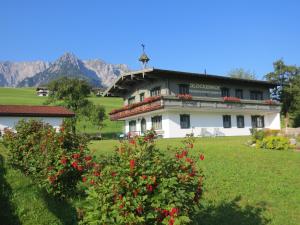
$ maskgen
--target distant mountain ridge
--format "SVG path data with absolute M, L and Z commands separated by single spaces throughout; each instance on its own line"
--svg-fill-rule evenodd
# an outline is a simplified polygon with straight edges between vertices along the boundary
M 0 86 L 9 87 L 34 87 L 47 84 L 48 82 L 61 76 L 76 77 L 88 80 L 92 86 L 101 87 L 106 87 L 110 85 L 114 79 L 116 79 L 121 73 L 128 72 L 129 70 L 128 66 L 124 64 L 109 64 L 99 59 L 87 60 L 82 60 L 80 59 L 72 53 L 66 53 L 52 63 L 43 61 L 23 62 L 9 62 L 11 61 L 0 62 Z

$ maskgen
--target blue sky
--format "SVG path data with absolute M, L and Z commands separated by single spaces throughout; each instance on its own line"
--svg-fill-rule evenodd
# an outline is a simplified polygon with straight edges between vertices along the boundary
M 208 1 L 194 0 L 109 0 L 105 1 L 95 0 L 0 0 L 1 11 L 0 16 L 0 60 L 28 61 L 37 59 L 52 61 L 67 51 L 75 53 L 80 59 L 88 59 L 99 58 L 111 63 L 126 63 L 133 69 L 140 69 L 137 59 L 141 53 L 140 43 L 146 43 L 146 51 L 151 59 L 150 66 L 167 69 L 197 72 L 202 72 L 206 69 L 207 73 L 224 75 L 233 68 L 241 67 L 255 72 L 260 77 L 272 70 L 272 64 L 276 59 L 283 58 L 287 63 L 300 65 L 300 1 L 285 0 L 249 0 L 223 1 L 212 0 Z

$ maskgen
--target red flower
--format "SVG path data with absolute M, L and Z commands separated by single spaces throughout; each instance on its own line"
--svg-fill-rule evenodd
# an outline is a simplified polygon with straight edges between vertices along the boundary
M 93 181 L 92 179 L 90 182 L 91 185 L 94 185 L 95 183 L 94 179 Z
M 139 191 L 140 190 L 136 189 L 132 191 L 134 192 L 133 193 L 134 197 L 138 197 L 137 196 L 139 192 Z
M 83 169 L 83 166 L 79 165 L 81 166 L 77 166 L 77 170 L 79 171 L 83 171 L 84 167 Z
M 130 139 L 129 142 L 130 144 L 135 145 L 136 145 L 136 141 L 134 139 Z
M 143 208 L 140 204 L 139 206 L 136 210 L 138 214 L 142 214 L 143 210 Z
M 100 172 L 96 171 L 95 170 L 93 174 L 95 174 L 93 175 L 97 177 L 100 176 Z
M 115 172 L 113 172 L 110 174 L 114 177 L 118 174 Z
M 87 180 L 87 178 L 86 177 L 82 177 L 82 182 L 86 182 Z
M 200 154 L 200 158 L 199 156 L 200 160 L 204 160 L 204 155 L 202 154 Z
M 60 161 L 62 163 L 60 164 L 66 165 L 67 161 L 68 160 L 64 157 L 62 157 Z
M 119 200 L 123 200 L 123 196 L 121 195 L 119 195 Z
M 186 162 L 192 163 L 194 161 L 190 158 L 186 158 Z
M 92 156 L 85 156 L 84 160 L 85 158 L 85 161 L 90 161 L 92 158 Z
M 130 162 L 130 171 L 133 171 L 135 166 L 135 160 L 131 159 Z
M 78 165 L 79 164 L 75 161 L 71 163 L 72 167 L 76 169 L 77 169 Z
M 145 179 L 143 180 L 147 179 L 147 176 L 146 175 L 142 175 L 142 179 Z
M 164 216 L 167 217 L 169 215 L 169 211 L 165 209 L 162 211 Z
M 170 216 L 172 217 L 176 214 L 178 214 L 178 210 L 179 212 L 178 208 L 172 208 L 170 212 Z
M 51 183 L 53 184 L 56 179 L 56 176 L 49 176 L 48 179 L 50 182 Z
M 72 156 L 73 159 L 76 159 L 80 158 L 80 154 L 78 153 L 74 153 Z
M 183 150 L 181 155 L 183 156 L 187 156 L 188 152 L 187 150 Z
M 171 217 L 169 221 L 169 225 L 173 225 L 175 221 L 174 218 Z
M 147 187 L 148 192 L 152 192 L 153 190 L 153 186 L 148 184 Z

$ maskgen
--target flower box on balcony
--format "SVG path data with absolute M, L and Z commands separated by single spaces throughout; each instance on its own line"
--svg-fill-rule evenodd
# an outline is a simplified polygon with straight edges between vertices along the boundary
M 241 99 L 236 97 L 225 96 L 224 98 L 223 96 L 223 101 L 226 102 L 241 102 Z
M 182 100 L 192 100 L 192 95 L 188 94 L 178 94 L 177 97 Z

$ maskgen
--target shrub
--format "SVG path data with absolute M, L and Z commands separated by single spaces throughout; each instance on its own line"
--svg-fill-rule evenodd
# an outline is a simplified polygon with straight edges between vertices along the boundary
M 285 137 L 281 136 L 269 136 L 264 138 L 260 141 L 257 141 L 257 147 L 260 148 L 276 150 L 288 150 L 290 146 L 289 143 L 289 139 Z
M 258 141 L 262 141 L 265 137 L 274 136 L 278 136 L 278 135 L 280 132 L 280 130 L 264 129 L 260 129 L 252 128 L 254 129 L 250 129 L 252 137 L 252 142 L 255 143 Z
M 184 224 L 189 223 L 191 217 L 197 208 L 198 202 L 202 192 L 202 182 L 203 176 L 201 171 L 197 169 L 197 160 L 193 159 L 189 156 L 189 151 L 193 146 L 193 139 L 189 138 L 185 140 L 184 147 L 176 149 L 175 157 L 166 157 L 156 148 L 153 140 L 154 132 L 149 132 L 143 137 L 136 137 L 127 141 L 122 142 L 116 149 L 115 154 L 109 158 L 105 158 L 98 164 L 94 164 L 94 168 L 88 176 L 83 177 L 83 183 L 86 187 L 87 198 L 85 203 L 82 208 L 84 216 L 80 224 Z M 204 156 L 201 154 L 198 160 L 203 160 Z
M 45 188 L 50 193 L 56 196 L 65 197 L 75 192 L 76 186 L 82 175 L 88 168 L 85 164 L 88 152 L 85 140 L 81 137 L 72 133 L 70 128 L 62 126 L 59 133 L 57 133 L 54 128 L 39 121 L 32 120 L 27 122 L 23 120 L 16 125 L 16 133 L 9 130 L 5 132 L 3 140 L 9 151 L 9 160 L 12 165 L 22 170 L 24 174 L 32 177 L 33 181 Z

